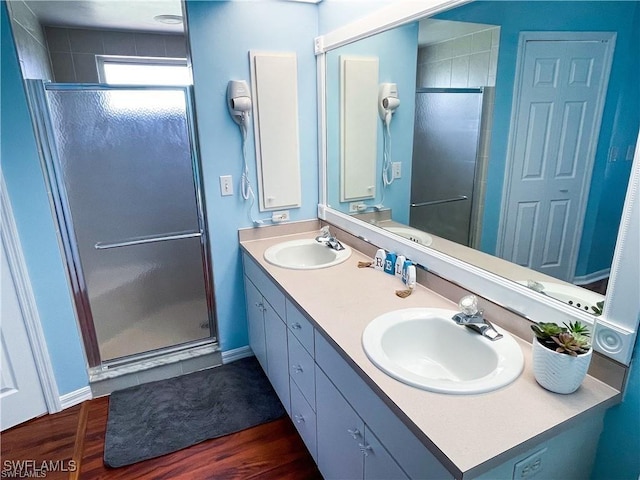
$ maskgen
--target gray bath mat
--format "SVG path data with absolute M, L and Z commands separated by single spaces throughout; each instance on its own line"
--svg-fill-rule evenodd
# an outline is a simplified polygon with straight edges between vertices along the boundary
M 174 452 L 205 440 L 222 436 L 277 419 L 286 412 L 254 356 L 218 367 L 166 380 L 141 385 L 112 393 L 110 398 L 108 419 L 105 440 L 104 463 L 111 467 L 120 467 Z

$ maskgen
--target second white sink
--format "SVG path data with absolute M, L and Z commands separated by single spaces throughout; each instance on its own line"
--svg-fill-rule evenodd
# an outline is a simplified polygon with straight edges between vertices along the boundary
M 410 308 L 387 313 L 376 318 L 366 327 L 362 338 L 364 350 L 371 361 L 379 368 L 392 377 L 406 384 L 434 392 L 453 394 L 471 394 L 487 392 L 500 388 L 514 381 L 522 372 L 524 361 L 522 352 L 515 339 L 499 327 L 495 327 L 504 337 L 494 341 L 455 323 L 451 318 L 456 312 L 452 310 L 428 308 Z
M 313 239 L 302 239 L 283 242 L 272 246 L 267 249 L 264 254 L 265 261 L 277 266 L 290 269 L 316 269 L 330 267 L 341 263 L 347 260 L 351 255 L 352 251 L 349 247 L 345 245 L 343 250 L 335 250 L 324 244 L 318 242 Z

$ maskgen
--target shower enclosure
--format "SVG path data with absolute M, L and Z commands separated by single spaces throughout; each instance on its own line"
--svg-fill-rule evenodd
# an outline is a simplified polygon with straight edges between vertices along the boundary
M 483 88 L 418 88 L 416 94 L 416 101 L 410 213 L 410 225 L 466 246 L 471 245 L 471 224 L 481 123 Z
M 190 89 L 181 87 L 121 87 L 98 85 L 45 84 L 39 81 L 28 81 L 29 96 L 49 182 L 88 360 L 91 367 L 135 359 L 144 354 L 152 354 L 216 341 L 213 291 L 205 217 L 193 124 Z

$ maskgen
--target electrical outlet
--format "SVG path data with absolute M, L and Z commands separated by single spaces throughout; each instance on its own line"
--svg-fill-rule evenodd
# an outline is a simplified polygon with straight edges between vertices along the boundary
M 226 196 L 233 195 L 233 189 L 232 176 L 230 175 L 219 176 L 220 180 L 220 186 L 221 194 L 222 196 Z
M 527 480 L 536 476 L 543 470 L 543 456 L 547 449 L 547 447 L 536 452 L 515 464 L 513 476 L 513 480 Z
M 401 166 L 402 166 L 401 162 L 392 162 L 392 175 L 393 179 L 397 179 L 401 178 L 402 173 L 401 170 Z
M 351 213 L 355 213 L 362 212 L 367 209 L 366 208 L 366 204 L 363 202 L 353 202 L 349 203 L 349 212 Z
M 289 212 L 288 210 L 286 211 L 281 211 L 273 212 L 272 215 L 271 219 L 273 223 L 278 223 L 291 220 L 290 219 Z

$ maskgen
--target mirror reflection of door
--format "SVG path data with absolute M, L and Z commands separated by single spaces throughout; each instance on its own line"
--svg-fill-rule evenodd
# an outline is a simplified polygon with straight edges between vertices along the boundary
M 498 256 L 518 264 L 569 282 L 573 281 L 594 156 L 611 63 L 613 46 L 608 33 L 564 32 L 560 34 L 537 32 L 522 34 L 517 71 L 519 75 L 514 93 L 514 114 L 511 127 L 511 147 L 505 181 L 501 226 L 502 237 L 498 247 Z

